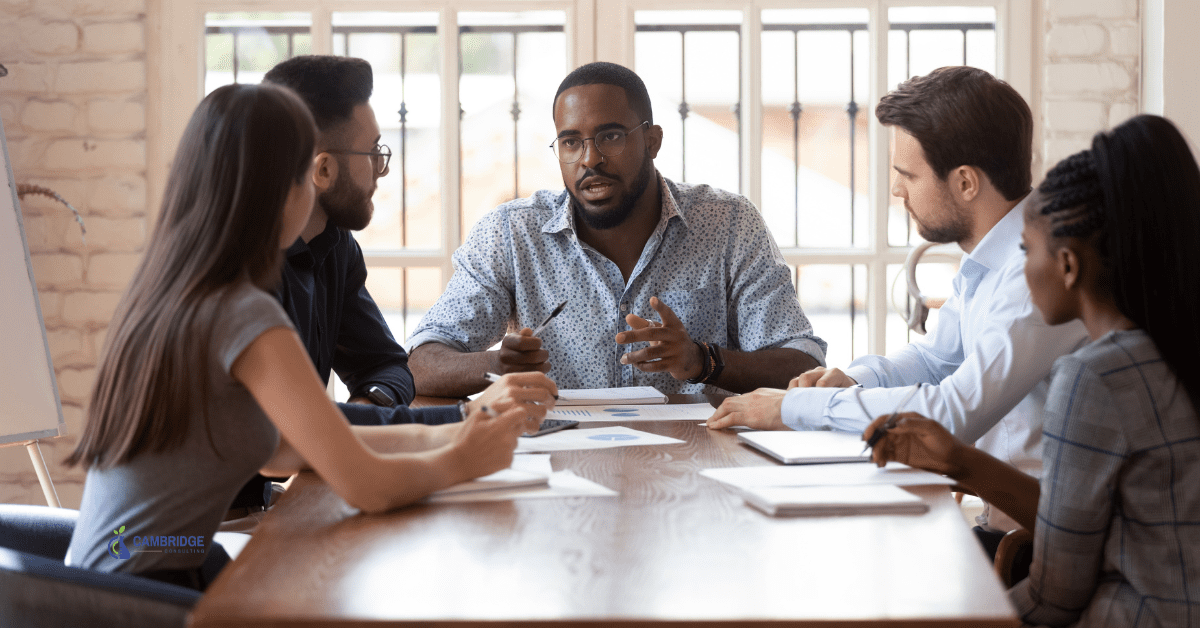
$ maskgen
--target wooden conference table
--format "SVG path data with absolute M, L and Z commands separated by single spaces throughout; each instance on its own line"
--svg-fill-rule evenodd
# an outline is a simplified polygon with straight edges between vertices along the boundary
M 196 607 L 191 626 L 368 626 L 401 625 L 509 626 L 531 622 L 541 626 L 674 624 L 704 626 L 800 625 L 811 626 L 1017 626 L 1006 595 L 945 486 L 911 489 L 932 504 L 928 514 L 809 518 L 771 518 L 745 505 L 734 489 L 699 475 L 703 468 L 776 464 L 772 460 L 739 444 L 733 432 L 712 432 L 694 422 L 632 423 L 633 428 L 685 440 L 680 444 L 552 453 L 553 470 L 568 470 L 619 492 L 619 497 L 579 497 L 411 506 L 385 515 L 365 516 L 350 508 L 313 473 L 300 473 L 279 503 L 269 512 L 238 559 L 225 569 Z

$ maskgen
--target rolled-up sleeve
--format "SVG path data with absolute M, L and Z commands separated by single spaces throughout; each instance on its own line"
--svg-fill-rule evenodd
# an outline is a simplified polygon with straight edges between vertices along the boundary
M 423 318 L 408 340 L 409 350 L 430 342 L 442 343 L 462 352 L 474 352 L 486 350 L 502 338 L 510 323 L 514 307 L 512 283 L 512 250 L 511 241 L 502 209 L 497 209 L 488 214 L 475 225 L 467 241 L 453 253 L 454 272 L 445 291 Z
M 824 365 L 827 343 L 816 335 L 798 300 L 796 291 L 791 279 L 791 272 L 756 208 L 743 198 L 737 196 L 745 206 L 737 209 L 738 220 L 729 231 L 728 255 L 729 275 L 733 282 L 727 302 L 727 319 L 734 323 L 731 327 L 737 330 L 737 348 L 744 351 L 778 348 L 797 349 L 813 357 L 819 364 Z

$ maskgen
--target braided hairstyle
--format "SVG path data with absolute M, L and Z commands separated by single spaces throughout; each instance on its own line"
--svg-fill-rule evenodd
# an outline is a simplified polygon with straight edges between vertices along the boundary
M 1200 352 L 1200 171 L 1184 137 L 1171 122 L 1157 115 L 1139 115 L 1107 132 L 1097 133 L 1090 148 L 1058 162 L 1038 188 L 1046 202 L 1039 213 L 1049 219 L 1051 237 L 1080 239 L 1095 248 L 1104 265 L 1094 289 L 1107 292 L 1121 313 L 1146 332 L 1188 393 L 1194 407 L 1200 408 L 1200 369 L 1194 364 Z

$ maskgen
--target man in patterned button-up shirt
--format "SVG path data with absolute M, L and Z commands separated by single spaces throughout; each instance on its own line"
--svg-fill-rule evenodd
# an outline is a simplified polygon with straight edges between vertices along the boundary
M 455 272 L 446 290 L 409 339 L 412 367 L 419 395 L 462 396 L 486 387 L 485 372 L 544 371 L 563 388 L 651 385 L 666 393 L 701 392 L 709 385 L 739 393 L 763 386 L 785 387 L 789 378 L 823 363 L 826 345 L 814 333 L 799 305 L 788 268 L 756 208 L 744 197 L 702 185 L 675 183 L 660 176 L 653 165 L 664 134 L 653 122 L 646 87 L 632 71 L 612 63 L 593 63 L 575 70 L 563 81 L 554 100 L 555 144 L 566 188 L 563 192 L 545 190 L 500 206 L 480 220 L 454 256 Z M 536 337 L 531 331 L 563 300 L 567 307 Z M 499 340 L 499 350 L 487 350 Z

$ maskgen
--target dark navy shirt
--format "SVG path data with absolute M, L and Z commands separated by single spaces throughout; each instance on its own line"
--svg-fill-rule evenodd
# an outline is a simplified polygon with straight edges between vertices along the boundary
M 332 371 L 337 373 L 353 396 L 365 397 L 370 385 L 377 385 L 386 390 L 398 404 L 393 409 L 371 405 L 338 403 L 339 408 L 351 423 L 357 425 L 385 425 L 401 423 L 443 424 L 460 420 L 460 413 L 456 405 L 413 409 L 406 406 L 414 397 L 413 377 L 407 365 L 407 354 L 393 337 L 378 307 L 365 287 L 367 271 L 361 249 L 349 232 L 329 224 L 324 231 L 306 243 L 299 239 L 287 250 L 280 285 L 275 295 L 292 321 L 322 381 L 327 381 Z M 258 475 L 242 489 L 232 507 L 253 507 L 264 505 L 268 478 Z
M 328 380 L 331 370 L 336 371 L 353 396 L 365 397 L 370 385 L 378 385 L 400 404 L 408 404 L 414 395 L 412 374 L 407 366 L 407 355 L 392 335 L 378 307 L 365 287 L 367 271 L 361 249 L 349 232 L 331 225 L 307 243 L 299 239 L 289 248 L 277 297 L 293 322 L 322 380 Z

